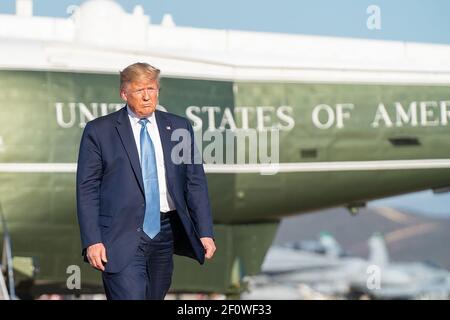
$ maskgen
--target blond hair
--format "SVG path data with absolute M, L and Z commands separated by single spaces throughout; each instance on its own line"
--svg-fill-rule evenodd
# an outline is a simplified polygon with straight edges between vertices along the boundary
M 159 82 L 160 70 L 155 67 L 150 65 L 150 64 L 139 62 L 130 65 L 120 72 L 120 88 L 123 89 L 126 84 L 138 80 L 145 78 L 157 81 L 159 87 Z

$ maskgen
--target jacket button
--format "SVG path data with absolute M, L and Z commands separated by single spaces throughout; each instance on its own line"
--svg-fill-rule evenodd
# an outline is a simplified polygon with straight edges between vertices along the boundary
M 141 230 L 140 226 L 138 229 L 137 227 L 137 232 L 140 232 Z
M 141 203 L 143 204 L 140 206 L 145 207 L 145 203 Z

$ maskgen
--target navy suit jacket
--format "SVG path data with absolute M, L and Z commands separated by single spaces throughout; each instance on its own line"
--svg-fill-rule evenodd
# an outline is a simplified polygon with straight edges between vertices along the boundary
M 137 249 L 142 230 L 145 208 L 145 197 L 139 158 L 126 107 L 118 111 L 96 119 L 87 123 L 82 136 L 79 153 L 77 173 L 77 211 L 83 251 L 83 255 L 89 245 L 102 242 L 105 246 L 108 261 L 105 267 L 106 272 L 119 272 L 130 262 Z M 188 120 L 176 115 L 156 110 L 155 115 L 163 150 L 168 191 L 175 204 L 177 213 L 171 216 L 175 254 L 188 256 L 203 264 L 205 253 L 200 237 L 213 237 L 213 224 L 206 179 L 202 164 L 193 163 L 195 147 L 192 126 Z M 171 160 L 172 148 L 180 142 L 171 140 L 172 131 L 181 128 L 187 130 L 191 138 L 191 163 L 174 164 Z

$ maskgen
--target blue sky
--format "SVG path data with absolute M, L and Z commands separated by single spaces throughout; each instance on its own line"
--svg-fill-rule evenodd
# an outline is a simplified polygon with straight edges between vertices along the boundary
M 419 215 L 423 215 L 436 218 L 450 218 L 450 209 L 448 205 L 450 200 L 450 196 L 449 193 L 439 193 L 435 194 L 430 190 L 425 190 L 427 191 L 416 192 L 398 196 L 386 198 L 369 202 L 367 206 L 382 206 L 391 207 L 404 212 L 410 212 Z
M 171 13 L 177 25 L 197 27 L 306 34 L 352 37 L 392 40 L 443 43 L 450 44 L 450 0 L 287 0 L 270 1 L 266 0 L 228 0 L 224 1 L 204 0 L 117 0 L 130 13 L 133 7 L 139 3 L 143 6 L 146 14 L 150 15 L 153 23 L 160 23 L 164 13 Z M 82 0 L 34 0 L 34 11 L 36 15 L 64 17 L 68 15 L 66 10 L 69 5 L 82 3 Z M 369 5 L 377 5 L 381 11 L 381 30 L 369 30 L 366 26 L 368 15 L 365 11 Z M 15 0 L 0 0 L 0 13 L 13 13 L 15 9 Z

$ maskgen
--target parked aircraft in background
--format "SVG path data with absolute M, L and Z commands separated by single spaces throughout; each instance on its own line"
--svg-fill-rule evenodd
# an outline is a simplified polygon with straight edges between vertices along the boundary
M 350 256 L 346 254 L 331 235 L 324 234 L 319 237 L 319 241 L 304 242 L 287 244 L 283 246 L 275 246 L 270 249 L 264 261 L 261 274 L 248 278 L 249 286 L 248 291 L 242 294 L 242 299 L 359 299 L 363 298 L 380 299 L 450 299 L 450 271 L 421 262 L 411 263 L 403 263 L 391 262 L 383 237 L 379 234 L 374 234 L 368 241 L 370 252 L 368 259 Z

